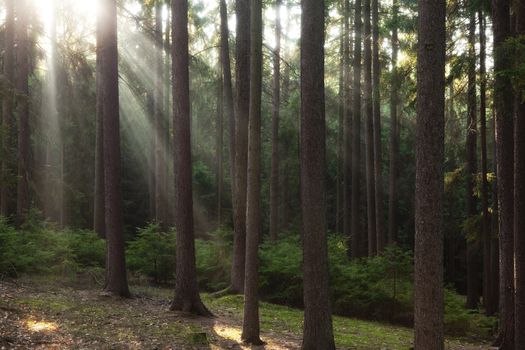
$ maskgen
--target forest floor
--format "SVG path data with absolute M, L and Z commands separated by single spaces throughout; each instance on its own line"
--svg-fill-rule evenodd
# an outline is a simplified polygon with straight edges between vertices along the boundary
M 204 301 L 217 317 L 205 318 L 169 311 L 169 302 L 172 295 L 171 289 L 139 286 L 130 287 L 134 298 L 122 299 L 104 295 L 96 285 L 83 285 L 33 278 L 23 278 L 13 281 L 0 281 L 0 349 L 198 349 L 272 349 L 279 350 L 300 348 L 302 325 L 302 311 L 282 306 L 264 303 L 260 306 L 262 337 L 267 345 L 250 347 L 243 344 L 240 339 L 242 324 L 242 296 L 229 296 L 213 298 L 203 294 Z M 410 349 L 412 345 L 412 329 L 349 318 L 334 317 L 334 332 L 338 349 Z M 447 339 L 446 349 L 492 349 L 489 345 L 476 341 L 461 339 Z

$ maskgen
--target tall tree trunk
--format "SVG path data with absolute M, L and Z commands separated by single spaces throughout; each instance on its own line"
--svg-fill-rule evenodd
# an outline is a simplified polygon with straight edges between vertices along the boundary
M 162 4 L 163 0 L 156 0 L 155 7 L 155 26 L 154 31 L 155 53 L 154 104 L 154 119 L 155 175 L 155 214 L 156 222 L 160 224 L 161 229 L 167 231 L 169 221 L 168 216 L 168 203 L 167 199 L 168 179 L 168 171 L 166 155 L 167 143 L 168 120 L 164 112 L 164 73 L 163 50 Z
M 351 253 L 352 257 L 361 257 L 366 256 L 366 240 L 363 235 L 361 227 L 360 202 L 361 154 L 361 55 L 361 46 L 362 36 L 361 29 L 362 25 L 361 18 L 361 0 L 355 0 L 354 34 L 355 36 L 354 61 L 353 98 L 352 135 L 352 177 L 351 182 L 354 186 L 351 197 L 351 228 L 350 233 L 352 237 L 351 244 Z
M 105 290 L 113 294 L 128 297 L 129 293 L 126 274 L 121 192 L 120 184 L 121 174 L 120 148 L 119 111 L 119 94 L 117 28 L 117 17 L 116 0 L 103 0 L 99 3 L 100 9 L 99 14 L 100 22 L 97 46 L 97 54 L 101 56 L 99 58 L 102 95 L 102 113 L 103 117 L 104 181 L 105 229 L 107 241 L 106 278 Z
M 476 25 L 475 12 L 471 11 L 469 18 L 468 51 L 469 62 L 468 69 L 468 79 L 467 106 L 468 112 L 466 150 L 466 206 L 466 214 L 467 220 L 471 219 L 478 214 L 475 192 L 475 178 L 477 174 L 477 127 L 476 104 L 476 68 L 475 33 Z M 479 301 L 479 262 L 477 238 L 478 234 L 472 230 L 467 232 L 467 294 L 466 307 L 470 309 L 476 309 Z
M 488 170 L 487 161 L 487 140 L 486 117 L 486 53 L 485 18 L 481 8 L 478 13 L 480 48 L 480 66 L 479 70 L 480 80 L 480 129 L 481 173 L 482 225 L 483 249 L 483 300 L 486 314 L 490 316 L 494 314 L 497 309 L 491 287 L 494 282 L 491 278 L 491 246 L 492 240 L 490 226 L 490 220 L 488 206 L 488 185 L 487 174 Z
M 380 79 L 381 77 L 381 70 L 379 58 L 379 9 L 378 0 L 371 0 L 372 12 L 372 67 L 373 75 L 372 79 L 373 99 L 373 124 L 374 134 L 373 138 L 374 144 L 374 159 L 375 205 L 376 233 L 376 247 L 377 253 L 381 253 L 385 247 L 384 224 L 383 201 L 382 159 L 381 123 Z
M 328 350 L 335 349 L 330 306 L 330 297 L 328 283 L 328 253 L 326 235 L 326 165 L 324 79 L 324 9 L 324 2 L 317 0 L 302 0 L 301 48 L 301 188 L 303 229 L 304 323 L 304 328 L 302 349 L 307 350 L 323 349 Z
M 272 148 L 270 198 L 270 236 L 272 240 L 277 240 L 279 227 L 279 219 L 278 215 L 279 211 L 279 124 L 280 102 L 280 80 L 281 76 L 280 72 L 281 36 L 281 25 L 280 12 L 282 0 L 276 0 L 275 6 L 276 8 L 276 19 L 275 37 L 276 43 L 274 51 L 273 72 L 273 95 L 272 118 Z
M 515 266 L 516 270 L 515 275 L 515 349 L 525 349 L 525 102 L 523 98 L 523 84 L 520 89 L 516 90 L 515 137 L 515 156 L 514 160 L 515 164 L 514 192 L 515 196 L 514 201 L 514 234 Z M 515 2 L 516 26 L 516 35 L 522 38 L 522 43 L 525 36 L 525 0 Z M 523 53 L 525 51 L 521 48 L 516 51 L 515 64 L 523 66 Z
M 29 196 L 29 164 L 30 160 L 29 155 L 30 140 L 29 119 L 29 103 L 30 99 L 29 90 L 29 50 L 28 27 L 29 4 L 27 0 L 20 0 L 16 2 L 17 23 L 16 39 L 17 51 L 17 90 L 20 95 L 17 99 L 18 133 L 18 150 L 17 154 L 18 164 L 17 203 L 16 222 L 18 226 L 23 223 L 30 207 Z
M 262 0 L 251 0 L 250 45 L 250 85 L 248 159 L 247 195 L 246 218 L 246 247 L 244 315 L 243 320 L 242 339 L 247 343 L 257 345 L 262 344 L 259 334 L 259 312 L 258 305 L 259 301 L 258 288 L 258 249 L 260 233 L 261 215 L 260 203 L 261 197 L 261 180 L 260 176 L 261 166 L 261 105 L 262 83 Z
M 514 349 L 514 256 L 513 213 L 514 209 L 513 168 L 514 159 L 513 144 L 513 107 L 512 86 L 509 76 L 499 73 L 510 69 L 512 65 L 512 59 L 502 47 L 507 39 L 511 36 L 509 0 L 492 0 L 492 9 L 494 40 L 494 70 L 495 74 L 494 87 L 494 104 L 496 116 L 496 143 L 497 159 L 499 215 L 500 260 L 500 287 L 499 330 L 496 345 L 503 349 Z
M 217 93 L 217 108 L 216 131 L 217 132 L 216 139 L 216 171 L 217 193 L 217 228 L 220 229 L 222 224 L 222 203 L 223 181 L 223 137 L 224 133 L 223 126 L 224 111 L 223 90 L 223 71 L 222 62 L 219 62 L 218 67 L 219 65 L 220 75 L 218 80 Z
M 346 0 L 341 1 L 341 11 L 343 15 L 340 28 L 342 34 L 339 41 L 339 53 L 340 57 L 339 61 L 338 94 L 338 115 L 337 144 L 336 191 L 335 230 L 335 232 L 342 233 L 345 225 L 341 225 L 341 219 L 345 220 L 345 217 L 343 213 L 344 199 L 344 150 L 344 101 L 345 95 L 344 90 L 345 86 L 344 82 L 345 62 L 344 54 L 345 46 L 345 33 L 346 11 Z
M 176 271 L 175 294 L 170 310 L 184 311 L 206 316 L 211 316 L 210 312 L 201 301 L 198 290 L 196 271 L 192 186 L 192 166 L 190 112 L 189 79 L 188 26 L 188 0 L 172 0 L 172 35 L 173 39 L 172 52 L 173 85 L 174 139 L 175 204 L 176 250 Z
M 167 187 L 166 191 L 167 193 L 167 221 L 170 226 L 174 226 L 174 220 L 173 215 L 174 209 L 174 205 L 172 196 L 174 195 L 173 183 L 169 179 L 171 174 L 168 157 L 172 151 L 172 145 L 170 133 L 172 126 L 173 119 L 172 118 L 171 98 L 172 94 L 170 90 L 171 88 L 171 42 L 170 38 L 171 28 L 171 0 L 166 0 L 167 10 L 167 17 L 165 21 L 165 29 L 164 50 L 165 54 L 164 69 L 165 72 L 164 77 L 164 109 L 166 116 L 167 129 L 165 131 L 166 158 L 165 159 L 168 173 L 166 177 Z
M 364 5 L 364 85 L 364 98 L 366 122 L 365 127 L 366 163 L 367 210 L 368 246 L 368 256 L 374 256 L 377 252 L 376 214 L 375 189 L 375 182 L 374 177 L 375 173 L 374 160 L 374 122 L 372 92 L 372 61 L 371 32 L 371 0 L 365 0 Z
M 444 126 L 445 65 L 445 14 L 446 2 L 442 0 L 433 1 L 418 0 L 419 19 L 418 26 L 417 79 L 417 121 L 416 144 L 415 239 L 415 301 L 414 322 L 415 334 L 414 349 L 437 350 L 444 349 L 444 338 L 443 315 L 444 311 L 443 280 L 443 244 L 442 221 L 443 198 Z
M 350 29 L 350 0 L 344 0 L 343 55 L 343 93 L 343 127 L 344 139 L 343 184 L 343 213 L 344 220 L 343 224 L 344 234 L 350 243 L 351 248 L 353 246 L 352 231 L 351 226 L 353 213 L 351 208 L 353 207 L 352 200 L 352 182 L 353 178 L 352 167 L 353 146 L 352 121 L 353 116 L 352 105 L 352 95 L 351 88 L 352 80 L 350 68 L 351 63 L 350 60 L 351 40 Z
M 392 67 L 390 91 L 390 137 L 389 190 L 389 209 L 388 216 L 389 220 L 388 235 L 388 244 L 394 244 L 397 242 L 398 222 L 398 189 L 399 167 L 399 122 L 398 117 L 399 95 L 400 85 L 398 67 L 398 51 L 399 47 L 398 34 L 398 19 L 399 7 L 398 0 L 393 0 L 392 4 L 393 10 L 392 20 L 393 24 L 391 40 L 392 52 Z
M 105 238 L 105 228 L 104 183 L 104 169 L 103 124 L 104 119 L 103 112 L 103 76 L 101 59 L 102 55 L 100 51 L 102 45 L 97 45 L 96 68 L 96 132 L 95 155 L 95 181 L 94 198 L 93 227 L 95 231 L 101 238 Z M 96 38 L 97 42 L 103 42 L 102 31 L 104 27 L 103 16 L 97 16 L 97 25 Z
M 2 123 L 1 125 L 3 133 L 2 143 L 0 152 L 1 158 L 0 163 L 0 215 L 5 216 L 9 216 L 12 195 L 13 195 L 10 183 L 13 176 L 11 167 L 12 167 L 13 158 L 11 155 L 11 149 L 13 126 L 12 124 L 14 108 L 13 99 L 15 88 L 15 0 L 6 0 L 5 28 L 4 57 L 3 72 L 7 90 L 2 102 Z
M 234 213 L 234 236 L 231 281 L 231 289 L 233 293 L 242 293 L 244 289 L 246 236 L 247 164 L 248 136 L 249 105 L 250 91 L 250 0 L 236 0 L 236 34 L 236 125 L 235 140 L 236 144 L 235 165 L 235 183 L 236 191 L 233 199 Z
M 236 123 L 235 118 L 233 94 L 229 42 L 229 34 L 227 12 L 227 8 L 225 0 L 221 0 L 220 3 L 221 27 L 221 48 L 222 80 L 222 94 L 224 113 L 227 116 L 229 125 L 229 147 L 230 169 L 231 184 L 232 200 L 235 196 L 236 182 L 235 169 L 236 147 L 235 143 Z

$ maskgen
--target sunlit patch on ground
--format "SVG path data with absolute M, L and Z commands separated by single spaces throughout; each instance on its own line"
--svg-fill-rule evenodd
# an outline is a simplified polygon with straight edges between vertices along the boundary
M 33 332 L 53 332 L 57 330 L 58 329 L 58 325 L 57 324 L 53 322 L 39 321 L 32 320 L 28 320 L 24 322 L 27 329 Z

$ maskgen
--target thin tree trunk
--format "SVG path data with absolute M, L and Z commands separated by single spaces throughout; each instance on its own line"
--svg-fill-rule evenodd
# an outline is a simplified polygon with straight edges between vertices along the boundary
M 324 81 L 324 39 L 325 31 L 324 2 L 316 0 L 302 0 L 301 48 L 301 182 L 303 247 L 304 325 L 302 350 L 335 350 L 330 305 L 330 296 L 328 282 L 328 253 L 326 235 L 326 165 Z
M 515 266 L 516 270 L 515 275 L 515 349 L 525 349 L 525 102 L 522 94 L 524 90 L 516 90 L 516 97 L 515 130 L 515 156 L 514 161 L 515 165 L 514 192 L 515 196 L 514 201 L 514 234 Z M 525 37 L 525 1 L 515 1 L 516 27 L 516 35 L 519 37 Z M 523 65 L 523 49 L 517 49 L 515 65 Z
M 97 44 L 96 71 L 96 132 L 95 155 L 95 180 L 94 203 L 94 216 L 93 227 L 95 231 L 101 238 L 105 237 L 105 229 L 104 182 L 104 160 L 103 133 L 104 129 L 103 124 L 104 119 L 103 112 L 103 97 L 104 93 L 103 88 L 102 54 L 100 51 L 102 46 Z M 97 42 L 102 42 L 102 31 L 104 27 L 103 16 L 98 16 L 97 21 Z
M 484 17 L 483 10 L 480 9 L 478 13 L 479 26 L 480 52 L 480 121 L 481 171 L 482 222 L 483 252 L 483 301 L 485 309 L 485 313 L 490 316 L 494 314 L 497 310 L 491 287 L 494 282 L 491 278 L 492 276 L 490 272 L 491 266 L 491 246 L 492 240 L 491 236 L 488 197 L 488 187 L 487 174 L 488 170 L 487 163 L 487 146 L 486 113 L 486 45 Z
M 365 115 L 366 120 L 365 129 L 366 161 L 367 214 L 368 242 L 368 256 L 374 256 L 377 252 L 376 213 L 375 192 L 375 182 L 374 177 L 375 173 L 374 160 L 374 124 L 372 89 L 372 66 L 371 27 L 371 0 L 365 0 L 364 5 L 364 93 Z
M 168 203 L 167 199 L 168 179 L 168 172 L 166 155 L 167 143 L 167 134 L 168 124 L 166 116 L 164 112 L 164 83 L 163 41 L 162 14 L 162 0 L 157 0 L 155 4 L 155 29 L 154 33 L 155 51 L 154 50 L 155 58 L 154 115 L 155 171 L 155 213 L 156 221 L 160 226 L 163 231 L 167 230 L 169 221 L 168 216 Z
M 6 17 L 4 33 L 5 33 L 4 64 L 3 69 L 6 86 L 6 92 L 2 102 L 2 129 L 3 133 L 0 165 L 0 215 L 4 216 L 8 216 L 11 203 L 12 190 L 10 183 L 13 176 L 11 167 L 12 165 L 11 147 L 13 128 L 12 124 L 14 108 L 15 74 L 15 0 L 6 0 Z
M 217 110 L 216 129 L 217 133 L 216 140 L 216 171 L 217 193 L 217 228 L 220 229 L 222 224 L 222 203 L 223 181 L 223 138 L 224 132 L 223 128 L 224 108 L 223 89 L 222 62 L 219 62 L 219 76 L 217 92 Z
M 236 147 L 235 143 L 236 123 L 235 118 L 233 94 L 229 42 L 229 34 L 227 13 L 227 9 L 225 0 L 221 0 L 220 4 L 221 24 L 221 59 L 223 72 L 222 83 L 223 84 L 222 91 L 224 114 L 227 116 L 229 124 L 229 133 L 230 137 L 229 142 L 230 171 L 232 199 L 235 198 L 236 181 L 235 170 Z
M 362 38 L 361 29 L 362 25 L 361 18 L 361 0 L 355 0 L 355 12 L 354 23 L 355 39 L 354 58 L 353 101 L 352 136 L 352 176 L 351 183 L 355 185 L 352 192 L 351 207 L 351 228 L 350 232 L 352 236 L 351 245 L 351 253 L 352 257 L 362 257 L 367 255 L 366 242 L 361 229 L 360 200 L 361 156 L 361 137 L 360 139 L 361 129 L 361 44 Z
M 392 51 L 392 73 L 390 91 L 390 138 L 389 191 L 389 213 L 388 244 L 394 244 L 397 242 L 398 222 L 398 189 L 399 167 L 398 161 L 399 155 L 399 122 L 398 118 L 399 92 L 400 87 L 398 67 L 398 51 L 399 47 L 398 34 L 398 19 L 399 7 L 398 0 L 393 0 L 393 16 L 392 20 L 393 24 L 391 41 Z
M 371 0 L 372 20 L 372 67 L 373 77 L 372 75 L 373 103 L 374 155 L 375 208 L 376 230 L 376 247 L 377 253 L 381 253 L 385 247 L 384 225 L 383 196 L 382 163 L 381 119 L 380 83 L 381 74 L 381 70 L 379 58 L 379 9 L 378 0 Z
M 352 233 L 351 228 L 353 211 L 352 213 L 352 175 L 352 143 L 353 142 L 352 125 L 353 114 L 352 107 L 352 91 L 351 93 L 352 78 L 350 68 L 351 64 L 350 59 L 351 42 L 350 27 L 350 0 L 344 0 L 343 49 L 343 90 L 343 128 L 344 137 L 343 186 L 343 224 L 344 234 L 352 247 Z
M 340 58 L 339 62 L 338 93 L 338 118 L 337 141 L 337 149 L 336 200 L 335 223 L 335 232 L 341 233 L 344 228 L 344 224 L 341 226 L 341 219 L 345 220 L 343 209 L 344 203 L 344 170 L 344 115 L 344 99 L 345 95 L 344 90 L 345 86 L 344 81 L 345 61 L 344 57 L 345 41 L 346 0 L 342 1 L 342 10 L 343 15 L 340 28 L 342 35 L 341 33 L 339 44 L 339 52 Z
M 443 273 L 443 234 L 442 229 L 443 189 L 444 137 L 445 71 L 445 12 L 446 4 L 444 0 L 434 1 L 418 0 L 419 17 L 418 26 L 418 37 L 419 45 L 417 55 L 417 117 L 416 150 L 415 233 L 415 296 L 414 327 L 415 333 L 414 348 L 420 350 L 444 350 L 444 331 L 443 322 L 444 316 Z
M 514 159 L 513 144 L 513 108 L 512 85 L 508 76 L 499 73 L 511 68 L 512 63 L 511 58 L 502 48 L 505 42 L 511 35 L 509 0 L 492 0 L 492 7 L 494 42 L 494 69 L 495 73 L 494 86 L 494 104 L 496 116 L 496 143 L 497 159 L 499 215 L 500 261 L 500 284 L 499 330 L 496 345 L 503 349 L 514 349 L 514 256 L 513 213 L 514 209 L 513 168 Z
M 274 51 L 273 72 L 273 91 L 272 126 L 272 148 L 270 198 L 270 236 L 273 241 L 277 240 L 279 228 L 279 219 L 278 215 L 279 211 L 279 124 L 280 102 L 280 82 L 281 76 L 280 71 L 281 37 L 281 27 L 280 10 L 282 0 L 276 0 L 275 6 L 276 8 L 276 22 L 275 37 L 276 43 Z
M 250 85 L 248 159 L 247 195 L 246 218 L 246 257 L 244 290 L 245 292 L 243 326 L 241 338 L 246 343 L 257 345 L 264 343 L 260 340 L 259 310 L 258 305 L 259 301 L 258 266 L 258 249 L 260 233 L 261 215 L 260 203 L 261 199 L 261 180 L 260 176 L 261 166 L 261 105 L 262 83 L 262 0 L 251 0 L 250 45 Z
M 16 220 L 17 226 L 21 225 L 24 221 L 30 207 L 29 198 L 29 149 L 30 145 L 29 114 L 29 102 L 30 98 L 29 91 L 29 50 L 28 27 L 28 21 L 29 5 L 27 0 L 18 0 L 16 4 L 17 22 L 16 40 L 17 50 L 17 88 L 19 95 L 17 99 L 18 133 L 18 151 L 17 155 L 18 161 L 17 205 Z
M 236 191 L 233 199 L 234 213 L 234 236 L 231 281 L 231 291 L 234 293 L 243 293 L 244 287 L 246 236 L 247 164 L 248 136 L 249 105 L 250 91 L 250 0 L 236 0 L 236 13 L 237 17 L 236 28 L 236 112 L 236 129 L 235 136 L 236 140 L 235 169 L 235 183 Z
M 101 31 L 98 36 L 99 40 L 97 52 L 100 56 L 99 62 L 100 66 L 100 73 L 103 95 L 102 107 L 103 123 L 104 171 L 104 181 L 105 229 L 107 241 L 106 280 L 105 290 L 110 293 L 125 297 L 130 295 L 127 282 L 125 258 L 121 192 L 120 184 L 121 174 L 119 113 L 118 56 L 117 33 L 117 17 L 116 0 L 102 0 L 100 4 L 101 9 L 99 13 L 101 25 L 97 28 Z
M 205 316 L 211 316 L 210 312 L 202 302 L 198 290 L 196 271 L 192 186 L 192 166 L 190 112 L 189 79 L 188 26 L 188 0 L 172 0 L 172 35 L 173 39 L 172 56 L 173 78 L 174 144 L 175 198 L 176 256 L 176 270 L 175 295 L 170 309 L 198 314 Z
M 499 305 L 499 294 L 500 290 L 499 285 L 499 210 L 499 204 L 497 186 L 498 178 L 496 161 L 497 161 L 496 129 L 496 121 L 495 110 L 493 107 L 492 112 L 492 130 L 491 134 L 493 138 L 493 145 L 492 149 L 493 159 L 493 166 L 495 178 L 492 184 L 491 189 L 493 200 L 493 208 L 491 228 L 493 233 L 491 240 L 490 272 L 492 281 L 491 290 L 494 300 L 494 305 L 491 307 L 494 309 L 494 313 L 498 311 Z
M 475 12 L 471 11 L 469 18 L 468 51 L 469 60 L 468 71 L 468 81 L 467 104 L 468 112 L 466 150 L 466 197 L 466 214 L 467 220 L 471 219 L 477 215 L 477 201 L 475 195 L 475 177 L 477 173 L 477 127 L 476 104 L 476 70 L 475 31 L 476 27 Z M 478 235 L 472 231 L 467 231 L 467 294 L 466 307 L 470 309 L 476 309 L 479 301 L 479 269 L 478 243 L 474 240 Z

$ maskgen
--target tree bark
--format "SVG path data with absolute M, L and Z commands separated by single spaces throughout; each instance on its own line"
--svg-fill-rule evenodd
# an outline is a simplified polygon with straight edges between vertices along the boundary
M 513 120 L 513 105 L 512 86 L 509 76 L 499 73 L 510 69 L 512 65 L 512 59 L 502 48 L 505 42 L 511 35 L 509 0 L 492 0 L 492 8 L 494 43 L 494 105 L 496 116 L 496 142 L 498 183 L 499 218 L 500 258 L 500 283 L 499 330 L 496 345 L 503 349 L 514 349 L 514 254 L 513 213 L 514 209 L 513 168 L 514 161 L 513 140 L 514 133 Z
M 121 191 L 120 184 L 121 174 L 120 151 L 119 105 L 117 24 L 116 0 L 102 0 L 99 4 L 101 11 L 99 10 L 100 22 L 97 46 L 97 51 L 99 55 L 100 73 L 102 89 L 103 140 L 104 156 L 104 194 L 105 216 L 105 228 L 107 243 L 106 278 L 105 290 L 110 293 L 125 297 L 130 296 L 127 281 L 125 259 Z
M 103 113 L 103 97 L 104 93 L 102 84 L 103 78 L 102 73 L 101 52 L 99 52 L 101 45 L 97 45 L 96 70 L 96 132 L 95 155 L 95 180 L 94 203 L 94 218 L 93 227 L 95 231 L 101 238 L 105 238 L 105 221 L 104 217 L 105 213 L 104 202 L 104 158 L 103 135 L 103 122 L 104 118 Z M 97 16 L 97 42 L 102 42 L 103 16 Z
M 304 327 L 302 349 L 307 350 L 325 349 L 330 350 L 335 348 L 332 325 L 328 279 L 328 253 L 326 235 L 326 169 L 324 78 L 324 2 L 317 0 L 302 0 L 301 48 L 301 188 L 303 228 Z
M 28 21 L 29 5 L 27 0 L 19 0 L 16 4 L 17 22 L 16 39 L 17 55 L 17 76 L 16 80 L 18 93 L 17 102 L 18 130 L 18 152 L 17 150 L 18 166 L 17 201 L 16 222 L 18 227 L 24 222 L 30 206 L 29 197 L 29 164 L 30 160 L 29 155 L 30 142 L 29 117 L 29 102 L 30 98 L 29 91 L 29 54 Z
M 262 83 L 262 0 L 251 0 L 250 45 L 250 83 L 249 116 L 248 163 L 246 222 L 246 251 L 244 292 L 245 290 L 243 326 L 241 338 L 246 343 L 258 345 L 263 343 L 260 338 L 259 312 L 258 305 L 259 301 L 258 288 L 258 249 L 260 233 L 261 215 L 260 203 L 261 199 L 261 180 L 260 176 L 261 168 L 261 105 Z
M 235 197 L 236 182 L 235 169 L 236 147 L 235 142 L 236 125 L 235 116 L 233 94 L 229 42 L 229 34 L 227 12 L 227 8 L 225 0 L 221 0 L 220 4 L 221 26 L 221 46 L 222 78 L 222 94 L 224 113 L 227 116 L 229 124 L 229 147 L 230 169 L 232 199 L 236 198 Z
M 352 235 L 351 246 L 351 253 L 352 257 L 362 257 L 367 255 L 366 240 L 361 230 L 360 201 L 361 155 L 361 137 L 360 139 L 361 129 L 361 42 L 362 38 L 361 29 L 362 25 L 361 18 L 361 0 L 355 0 L 355 11 L 354 24 L 355 38 L 354 59 L 353 100 L 352 137 L 352 176 L 351 183 L 354 184 L 352 193 L 351 206 L 351 227 L 350 234 Z
M 376 235 L 376 247 L 377 253 L 381 253 L 385 247 L 384 224 L 383 196 L 382 161 L 381 121 L 380 81 L 381 75 L 381 68 L 379 58 L 379 7 L 378 0 L 371 0 L 372 14 L 372 70 L 373 74 L 372 78 L 373 102 L 373 125 L 374 133 L 373 137 L 374 145 L 374 171 L 375 203 Z
M 277 240 L 279 227 L 279 164 L 279 124 L 280 102 L 280 80 L 281 76 L 280 71 L 281 35 L 281 27 L 280 10 L 282 0 L 276 0 L 275 6 L 276 10 L 275 36 L 276 44 L 274 51 L 273 72 L 273 86 L 272 121 L 272 148 L 270 198 L 270 236 L 273 241 Z
M 342 59 L 343 61 L 343 111 L 344 154 L 343 169 L 343 224 L 344 234 L 352 246 L 352 241 L 351 219 L 353 214 L 352 209 L 352 168 L 352 142 L 353 138 L 352 129 L 352 120 L 353 116 L 352 105 L 352 90 L 351 92 L 352 78 L 350 68 L 351 64 L 350 59 L 351 42 L 350 27 L 350 0 L 344 0 L 343 55 Z
M 398 0 L 393 0 L 392 4 L 393 10 L 392 20 L 393 24 L 391 40 L 392 52 L 392 67 L 390 93 L 390 137 L 389 190 L 389 209 L 388 216 L 389 220 L 388 235 L 388 244 L 394 244 L 397 242 L 398 222 L 398 190 L 399 168 L 399 122 L 398 117 L 399 95 L 400 85 L 398 67 L 398 51 L 399 47 L 398 34 L 398 21 L 399 7 Z
M 444 306 L 443 283 L 443 244 L 442 221 L 443 198 L 444 126 L 445 58 L 445 12 L 446 5 L 444 0 L 418 0 L 419 18 L 418 24 L 417 103 L 416 160 L 415 223 L 415 296 L 414 327 L 415 331 L 414 348 L 418 350 L 444 350 L 444 331 L 443 322 Z
M 485 313 L 490 316 L 494 314 L 497 310 L 492 293 L 492 285 L 495 281 L 492 280 L 491 269 L 491 250 L 492 236 L 490 226 L 490 222 L 488 198 L 488 186 L 487 174 L 488 170 L 487 161 L 487 141 L 486 118 L 486 48 L 485 25 L 485 17 L 481 8 L 478 12 L 480 48 L 480 66 L 479 70 L 480 80 L 480 141 L 481 163 L 481 178 L 482 222 L 483 252 L 483 302 L 485 309 Z
M 163 50 L 162 5 L 162 0 L 156 0 L 155 7 L 155 26 L 154 31 L 155 53 L 154 104 L 154 128 L 155 132 L 154 136 L 155 158 L 155 215 L 156 221 L 160 226 L 163 231 L 167 231 L 169 222 L 167 193 L 168 187 L 168 171 L 166 155 L 167 156 L 168 120 L 164 112 L 164 73 Z
M 201 301 L 198 290 L 196 271 L 192 186 L 192 166 L 190 112 L 189 79 L 188 26 L 188 0 L 172 0 L 172 35 L 173 39 L 172 56 L 173 83 L 174 139 L 175 202 L 176 252 L 176 270 L 175 295 L 170 309 L 198 314 L 205 316 L 211 316 L 210 312 Z
M 515 165 L 514 190 L 514 234 L 515 266 L 516 270 L 515 275 L 515 349 L 525 349 L 525 237 L 525 112 L 524 89 L 516 89 L 515 138 L 514 150 L 515 149 L 514 161 Z M 521 0 L 515 2 L 514 8 L 516 16 L 516 36 L 521 37 L 522 43 L 525 36 L 525 1 Z M 523 49 L 517 49 L 515 65 L 523 65 Z
M 372 91 L 372 68 L 371 25 L 371 0 L 364 0 L 364 89 L 365 119 L 366 117 L 365 132 L 366 158 L 367 215 L 368 221 L 367 227 L 368 229 L 368 256 L 374 256 L 377 252 L 377 241 L 376 222 L 375 181 L 374 177 L 375 173 L 374 160 L 374 123 Z
M 220 229 L 222 225 L 222 205 L 223 179 L 223 138 L 224 134 L 223 121 L 224 116 L 223 81 L 223 66 L 221 60 L 218 65 L 220 70 L 219 75 L 217 91 L 217 99 L 216 138 L 216 171 L 217 193 L 217 228 Z
M 244 288 L 246 236 L 247 160 L 248 138 L 249 104 L 250 92 L 250 0 L 236 0 L 236 14 L 237 18 L 236 25 L 236 112 L 236 129 L 235 136 L 236 140 L 235 169 L 235 195 L 233 199 L 234 211 L 234 236 L 232 266 L 231 277 L 231 291 L 234 293 L 243 293 Z
M 3 133 L 0 166 L 0 215 L 7 217 L 10 211 L 12 191 L 11 180 L 13 176 L 12 171 L 12 166 L 13 158 L 11 154 L 11 149 L 13 126 L 15 79 L 15 0 L 6 0 L 5 29 L 4 28 L 5 40 L 5 45 L 3 61 L 3 70 L 6 87 L 6 92 L 2 102 L 2 123 L 1 125 Z
M 471 10 L 469 18 L 468 51 L 469 62 L 468 67 L 468 80 L 467 103 L 468 114 L 466 148 L 466 219 L 471 219 L 477 215 L 477 202 L 475 194 L 475 178 L 477 174 L 477 130 L 476 101 L 476 68 L 475 33 L 476 25 L 475 12 Z M 470 309 L 476 309 L 479 301 L 479 280 L 478 276 L 479 272 L 478 268 L 480 263 L 479 259 L 477 238 L 478 234 L 472 230 L 466 232 L 467 252 L 467 294 L 466 307 Z

